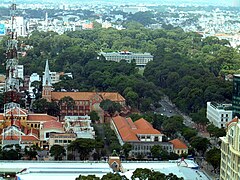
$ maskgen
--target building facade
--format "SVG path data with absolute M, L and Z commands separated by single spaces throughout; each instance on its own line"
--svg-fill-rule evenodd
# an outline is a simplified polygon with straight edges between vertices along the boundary
M 237 116 L 232 121 L 227 124 L 227 132 L 225 137 L 220 137 L 222 143 L 221 144 L 221 157 L 220 176 L 220 180 L 228 180 L 232 179 L 236 180 L 240 179 L 240 122 Z
M 186 144 L 180 140 L 178 139 L 174 139 L 170 141 L 169 142 L 173 144 L 173 149 L 174 153 L 178 154 L 180 156 L 184 154 L 188 154 L 188 148 Z
M 235 74 L 233 77 L 233 94 L 232 99 L 233 113 L 233 117 L 236 116 L 240 117 L 240 74 Z
M 155 145 L 162 145 L 162 140 L 163 134 L 161 134 L 159 130 L 154 129 L 150 123 L 144 119 L 142 118 L 134 122 L 133 122 L 131 118 L 127 118 L 119 116 L 117 116 L 112 118 L 111 123 L 111 127 L 114 131 L 117 136 L 118 139 L 120 144 L 122 145 L 126 143 L 130 143 L 132 145 L 132 149 L 130 154 L 133 156 L 142 155 L 146 156 L 151 154 L 151 147 Z M 172 151 L 172 144 L 166 144 L 163 143 L 169 151 Z
M 104 56 L 104 58 L 108 61 L 121 62 L 119 61 L 124 60 L 129 63 L 136 61 L 135 62 L 137 67 L 142 68 L 144 68 L 148 62 L 153 60 L 153 56 L 149 53 L 134 53 L 127 51 L 122 51 L 120 52 L 113 52 L 109 53 L 101 52 L 100 55 Z
M 211 102 L 207 102 L 207 119 L 217 127 L 220 128 L 225 128 L 227 123 L 232 120 L 232 104 L 220 104 Z

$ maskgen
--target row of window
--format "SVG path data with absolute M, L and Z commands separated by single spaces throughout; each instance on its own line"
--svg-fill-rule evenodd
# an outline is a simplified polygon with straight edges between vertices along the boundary
M 40 124 L 26 124 L 32 128 L 40 128 Z
M 56 140 L 53 142 L 58 143 L 71 143 L 73 141 L 71 140 L 64 140 L 58 139 L 60 140 Z

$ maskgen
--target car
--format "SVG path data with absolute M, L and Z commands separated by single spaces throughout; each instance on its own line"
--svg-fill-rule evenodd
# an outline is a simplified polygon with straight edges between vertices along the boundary
M 171 109 L 169 112 L 172 113 Z

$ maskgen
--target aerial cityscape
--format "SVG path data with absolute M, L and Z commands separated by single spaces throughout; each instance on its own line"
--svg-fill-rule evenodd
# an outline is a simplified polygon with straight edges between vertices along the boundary
M 140 0 L 125 1 L 103 0 L 82 1 L 66 0 L 59 1 L 3 0 L 0 4 L 0 158 L 0 179 L 36 180 L 40 179 L 89 180 L 132 179 L 205 180 L 218 179 L 223 180 L 240 179 L 240 50 L 240 0 L 204 1 L 193 0 L 161 1 L 152 0 L 147 2 Z

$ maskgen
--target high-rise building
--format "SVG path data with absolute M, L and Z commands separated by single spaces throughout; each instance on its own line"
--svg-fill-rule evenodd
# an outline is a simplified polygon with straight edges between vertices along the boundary
M 240 117 L 240 74 L 235 74 L 233 77 L 233 92 L 232 101 L 233 113 L 233 117 L 236 116 Z
M 217 127 L 220 128 L 225 128 L 227 123 L 231 120 L 232 120 L 232 104 L 220 104 L 212 102 L 207 102 L 207 119 Z
M 232 121 L 227 124 L 227 132 L 225 137 L 220 137 L 221 141 L 222 141 L 221 146 L 221 157 L 220 176 L 220 180 L 228 180 L 232 179 L 235 180 L 239 180 L 240 178 L 240 122 L 237 116 Z

